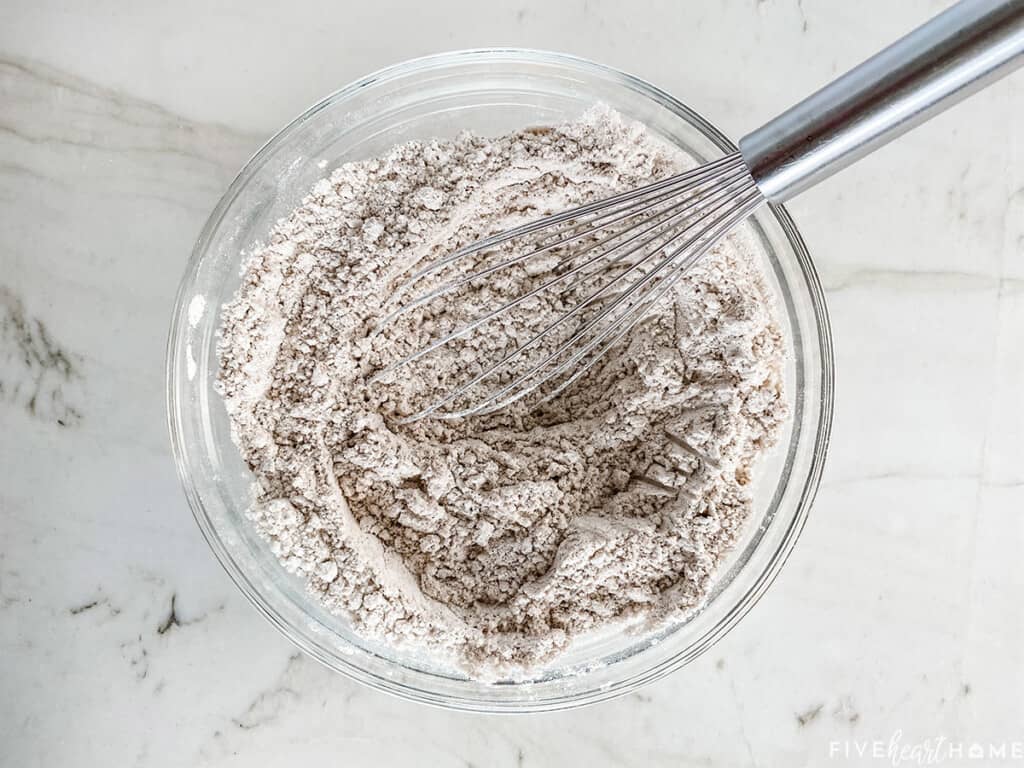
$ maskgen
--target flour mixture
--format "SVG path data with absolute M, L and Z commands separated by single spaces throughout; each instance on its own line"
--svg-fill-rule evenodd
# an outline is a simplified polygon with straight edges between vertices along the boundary
M 373 337 L 385 301 L 413 269 L 484 236 L 530 219 L 650 182 L 694 165 L 693 160 L 607 109 L 596 108 L 574 123 L 491 138 L 465 134 L 452 141 L 409 142 L 377 159 L 346 165 L 321 182 L 246 263 L 241 290 L 223 312 L 220 385 L 239 448 L 258 480 L 251 520 L 289 571 L 301 575 L 325 607 L 344 616 L 365 636 L 440 653 L 476 675 L 507 673 L 549 660 L 582 633 L 619 622 L 651 627 L 687 616 L 705 601 L 717 567 L 736 541 L 751 511 L 752 474 L 758 456 L 775 441 L 785 415 L 781 373 L 785 349 L 752 241 L 733 235 L 691 270 L 657 312 L 562 396 L 535 410 L 519 403 L 506 412 L 456 421 L 395 422 L 442 389 L 441 371 L 458 374 L 480 369 L 473 350 L 452 351 L 433 368 L 383 385 L 365 386 L 374 372 L 474 306 L 454 302 L 443 317 L 418 314 Z M 515 328 L 495 331 L 494 348 L 506 343 Z

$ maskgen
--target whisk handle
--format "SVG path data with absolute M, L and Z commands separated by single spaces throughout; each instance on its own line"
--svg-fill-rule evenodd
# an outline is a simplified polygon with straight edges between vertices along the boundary
M 963 0 L 741 139 L 740 150 L 763 195 L 774 202 L 784 202 L 1024 64 L 1024 0 Z

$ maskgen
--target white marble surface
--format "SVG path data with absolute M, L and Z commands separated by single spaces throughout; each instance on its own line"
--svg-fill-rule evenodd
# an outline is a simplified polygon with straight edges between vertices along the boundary
M 163 355 L 172 296 L 198 229 L 236 169 L 273 130 L 328 91 L 383 64 L 442 49 L 502 44 L 569 50 L 645 76 L 689 102 L 736 136 L 945 4 L 941 2 L 869 0 L 573 1 L 256 0 L 155 2 L 4 0 L 0 19 L 0 766 L 262 766 L 267 765 L 598 766 L 885 765 L 856 753 L 857 744 L 902 735 L 904 745 L 935 738 L 1008 744 L 1008 764 L 1024 738 L 1024 97 L 1024 74 L 1003 82 L 791 205 L 828 289 L 837 347 L 837 408 L 830 464 L 804 536 L 775 586 L 733 633 L 689 668 L 627 699 L 558 715 L 500 718 L 453 714 L 401 702 L 358 686 L 301 657 L 238 594 L 203 543 L 177 484 L 164 427 Z M 830 757 L 831 742 L 853 751 Z

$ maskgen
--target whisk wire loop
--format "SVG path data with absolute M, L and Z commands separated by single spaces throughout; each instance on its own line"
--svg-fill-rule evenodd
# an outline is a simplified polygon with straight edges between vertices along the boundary
M 380 382 L 406 366 L 559 286 L 562 296 L 583 295 L 523 343 L 482 368 L 479 373 L 400 422 L 409 423 L 425 418 L 454 419 L 498 411 L 566 375 L 539 402 L 550 400 L 575 382 L 644 318 L 699 258 L 764 201 L 738 152 L 694 169 L 642 187 L 534 221 L 477 241 L 415 272 L 393 301 L 399 304 L 378 323 L 378 332 L 417 307 L 425 306 L 459 289 L 527 263 L 532 258 L 550 253 L 556 257 L 553 264 L 545 264 L 537 285 L 470 320 L 382 368 L 369 381 Z M 480 260 L 480 268 L 456 274 L 439 285 L 409 299 L 412 286 L 474 255 Z M 474 399 L 474 389 L 496 375 L 506 382 Z M 537 362 L 526 359 L 526 352 L 539 348 L 547 340 L 553 351 L 542 350 Z M 578 325 L 563 339 L 552 334 L 567 332 L 574 317 Z M 488 264 L 489 253 L 499 251 L 498 260 Z M 518 372 L 513 364 L 521 362 L 526 369 Z

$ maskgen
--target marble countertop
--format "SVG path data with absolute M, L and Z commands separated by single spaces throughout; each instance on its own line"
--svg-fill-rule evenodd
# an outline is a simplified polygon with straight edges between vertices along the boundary
M 1024 73 L 1004 81 L 791 204 L 826 286 L 836 342 L 837 402 L 830 460 L 811 518 L 792 558 L 768 594 L 731 634 L 688 668 L 625 699 L 557 715 L 504 718 L 454 714 L 399 701 L 352 683 L 303 657 L 251 608 L 213 559 L 188 510 L 172 465 L 164 421 L 164 344 L 173 295 L 195 236 L 238 167 L 276 128 L 338 85 L 386 64 L 437 50 L 504 44 L 567 50 L 635 72 L 681 97 L 736 137 L 943 6 L 942 2 L 775 0 L 549 2 L 253 0 L 159 2 L 4 0 L 0 19 L 0 766 L 352 765 L 399 766 L 668 766 L 883 765 L 875 742 L 915 745 L 940 738 L 970 746 L 1004 743 L 1009 764 L 1024 740 Z

